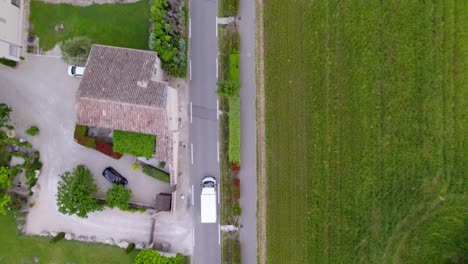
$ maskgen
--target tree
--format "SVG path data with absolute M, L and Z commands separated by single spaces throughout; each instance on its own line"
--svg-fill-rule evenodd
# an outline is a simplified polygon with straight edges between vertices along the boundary
M 10 175 L 10 170 L 9 168 L 4 166 L 0 166 L 0 189 L 9 189 L 11 186 L 11 181 L 9 177 Z
M 58 183 L 57 204 L 60 213 L 70 215 L 75 214 L 80 217 L 87 218 L 88 213 L 98 210 L 102 210 L 103 206 L 99 204 L 96 196 L 98 189 L 94 181 L 92 173 L 83 165 L 79 165 L 71 172 L 67 171 L 61 175 L 61 181 Z
M 108 206 L 112 208 L 117 207 L 123 210 L 125 210 L 129 209 L 129 201 L 133 192 L 129 189 L 125 189 L 123 185 L 116 184 L 106 191 L 106 202 Z
M 5 126 L 10 120 L 10 114 L 12 110 L 7 104 L 1 103 L 0 104 L 0 128 Z
M 63 60 L 70 64 L 85 64 L 87 60 L 92 45 L 91 41 L 88 37 L 84 36 L 79 36 L 64 41 L 61 45 L 61 49 L 63 54 Z
M 241 86 L 237 83 L 231 80 L 224 80 L 217 83 L 218 87 L 217 92 L 220 96 L 225 96 L 223 97 L 230 98 L 239 97 L 239 95 L 238 91 L 240 87 Z

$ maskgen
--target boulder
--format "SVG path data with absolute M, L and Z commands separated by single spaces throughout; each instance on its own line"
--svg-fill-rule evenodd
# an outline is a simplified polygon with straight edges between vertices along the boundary
M 40 191 L 40 185 L 36 183 L 31 189 L 32 192 L 35 193 Z
M 128 247 L 129 243 L 126 241 L 121 241 L 118 243 L 117 244 L 118 247 L 126 249 Z
M 146 248 L 146 243 L 142 242 L 138 243 L 136 243 L 135 246 L 136 249 L 141 249 L 139 250 L 144 249 Z
M 96 242 L 96 236 L 91 236 L 91 238 L 90 236 L 88 241 L 91 242 Z
M 41 171 L 39 170 L 35 170 L 35 178 L 37 179 L 39 176 Z
M 74 234 L 70 233 L 66 233 L 64 238 L 67 240 L 71 240 L 74 239 L 75 235 L 74 237 Z
M 50 232 L 50 235 L 54 237 L 57 235 L 57 232 Z
M 46 231 L 41 232 L 39 235 L 42 236 L 50 236 L 50 233 Z
M 114 245 L 114 240 L 111 238 L 107 238 L 109 239 L 105 239 L 104 243 L 110 245 Z
M 88 239 L 88 237 L 86 236 L 79 236 L 77 239 L 77 240 L 82 241 L 87 241 Z

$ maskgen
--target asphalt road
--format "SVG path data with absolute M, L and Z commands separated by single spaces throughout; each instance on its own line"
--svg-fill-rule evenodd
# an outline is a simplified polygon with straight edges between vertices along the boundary
M 241 181 L 241 190 L 240 205 L 242 209 L 240 236 L 242 255 L 242 262 L 246 264 L 253 264 L 257 262 L 256 219 L 257 192 L 256 149 L 256 94 L 255 61 L 255 1 L 251 0 L 247 1 L 241 1 L 239 17 L 238 23 L 241 37 L 240 64 L 240 69 L 241 87 L 240 91 L 241 103 L 241 168 L 239 177 Z
M 190 174 L 193 190 L 194 244 L 192 263 L 197 264 L 217 264 L 221 262 L 221 254 L 219 236 L 219 204 L 218 207 L 218 224 L 200 224 L 200 186 L 202 178 L 209 175 L 215 177 L 219 182 L 218 143 L 217 96 L 216 92 L 217 74 L 216 60 L 218 55 L 217 46 L 216 26 L 217 0 L 190 0 L 190 41 L 189 64 L 190 98 L 189 112 L 191 121 L 189 138 L 190 164 Z

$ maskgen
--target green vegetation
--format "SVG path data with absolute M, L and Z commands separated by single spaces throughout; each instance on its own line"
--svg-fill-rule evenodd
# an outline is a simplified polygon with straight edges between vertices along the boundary
M 15 218 L 13 213 L 10 212 L 6 215 L 0 215 L 0 241 L 2 241 L 2 245 L 0 248 L 0 259 L 5 263 L 34 263 L 33 258 L 37 257 L 40 263 L 115 263 L 128 264 L 132 263 L 138 251 L 127 254 L 121 249 L 117 247 L 97 243 L 95 244 L 73 241 L 69 241 L 65 240 L 55 244 L 49 243 L 50 239 L 43 237 L 17 235 Z
M 241 141 L 240 120 L 240 98 L 232 98 L 228 100 L 229 104 L 229 161 L 238 165 L 240 164 L 240 150 L 241 146 L 240 145 Z
M 219 96 L 222 96 L 228 98 L 239 97 L 239 87 L 240 89 L 239 83 L 235 82 L 231 80 L 222 80 L 217 83 L 218 88 L 217 91 L 217 92 Z
M 95 211 L 102 210 L 103 206 L 98 203 L 97 195 L 98 189 L 97 185 L 94 182 L 93 174 L 83 165 L 79 165 L 71 172 L 67 171 L 61 175 L 61 179 L 58 183 L 58 190 L 56 198 L 59 213 L 71 215 L 75 214 L 80 217 L 87 218 L 88 213 Z
M 37 126 L 34 126 L 30 127 L 30 128 L 26 130 L 26 134 L 31 135 L 29 136 L 34 136 L 38 135 L 40 131 L 38 127 Z
M 170 176 L 168 173 L 157 168 L 147 164 L 145 164 L 144 166 L 143 164 L 143 169 L 142 171 L 149 176 L 150 176 L 161 181 L 168 183 L 170 183 Z
M 135 247 L 135 243 L 132 242 L 131 244 L 130 242 L 125 250 L 126 253 L 130 253 L 130 252 L 134 251 Z
M 125 153 L 133 155 L 138 157 L 142 157 L 151 158 L 155 150 L 156 140 L 156 136 L 154 135 L 145 134 L 130 132 L 126 131 L 114 130 L 113 135 L 113 144 L 114 150 L 120 153 Z
M 60 46 L 63 55 L 62 56 L 63 60 L 69 64 L 75 64 L 82 65 L 86 64 L 90 50 L 92 45 L 91 41 L 88 37 L 84 36 L 78 36 L 63 41 L 63 42 Z
M 15 61 L 3 58 L 0 58 L 0 64 L 1 64 L 14 68 L 17 66 L 17 62 Z
M 178 254 L 174 257 L 167 257 L 162 255 L 158 252 L 152 249 L 144 249 L 136 256 L 134 264 L 188 264 L 188 258 L 182 254 Z
M 0 128 L 7 126 L 7 125 L 10 121 L 10 114 L 12 110 L 12 108 L 8 106 L 8 105 L 4 103 L 0 103 Z
M 188 12 L 185 0 L 177 0 L 171 1 L 171 5 L 167 0 L 154 0 L 151 7 L 151 15 L 154 25 L 154 30 L 150 35 L 149 44 L 149 48 L 156 51 L 162 62 L 162 69 L 166 71 L 168 74 L 179 77 L 185 77 L 187 70 L 187 50 L 186 27 Z
M 52 49 L 54 45 L 62 41 L 78 36 L 86 36 L 90 38 L 93 43 L 146 50 L 148 46 L 149 26 L 149 13 L 147 1 L 140 1 L 135 3 L 91 5 L 86 7 L 74 6 L 67 4 L 53 4 L 47 3 L 37 0 L 31 0 L 31 11 L 30 20 L 34 25 L 34 30 L 33 34 L 37 34 L 40 38 L 41 49 L 46 50 Z M 54 31 L 57 24 L 63 24 L 63 29 L 58 31 Z
M 130 210 L 129 202 L 132 195 L 132 190 L 128 189 L 125 189 L 123 185 L 117 184 L 113 184 L 112 187 L 107 190 L 106 195 L 106 205 L 112 208 L 116 207 L 122 210 Z
M 74 136 L 75 141 L 79 144 L 89 148 L 95 149 L 96 147 L 96 142 L 95 138 L 89 137 L 85 135 L 86 133 L 87 127 L 82 125 L 78 125 L 78 123 L 75 127 Z
M 57 243 L 59 241 L 63 240 L 65 237 L 65 233 L 63 232 L 59 232 L 58 234 L 53 237 L 50 241 L 50 243 Z
M 240 193 L 238 192 L 240 183 L 237 179 L 239 172 L 239 166 L 230 162 L 230 157 L 235 156 L 231 151 L 236 149 L 240 151 L 240 129 L 238 137 L 235 134 L 231 143 L 231 135 L 237 131 L 235 128 L 241 128 L 234 123 L 240 121 L 240 116 L 236 116 L 240 109 L 238 87 L 234 92 L 220 97 L 219 106 L 221 114 L 219 118 L 220 171 L 221 184 L 220 193 L 221 204 L 220 213 L 221 218 L 220 221 L 222 225 L 237 225 L 241 210 L 238 201 Z M 230 55 L 232 51 L 232 28 L 220 24 L 218 33 L 219 55 L 219 80 L 223 81 L 228 80 L 233 83 L 230 79 Z M 241 250 L 238 232 L 222 232 L 221 236 L 222 263 L 241 263 Z M 231 148 L 230 145 L 235 143 L 238 138 L 239 148 Z M 218 1 L 219 5 L 223 5 L 223 1 Z
M 267 260 L 272 263 L 464 263 L 468 258 L 467 170 L 468 154 L 466 131 L 468 111 L 468 70 L 466 60 L 468 56 L 468 1 L 320 1 L 300 0 L 289 6 L 278 0 L 265 1 L 265 61 L 267 188 Z

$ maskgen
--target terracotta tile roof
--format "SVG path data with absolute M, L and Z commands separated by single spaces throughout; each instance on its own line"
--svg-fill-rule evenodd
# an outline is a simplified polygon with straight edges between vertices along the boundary
M 172 162 L 172 136 L 167 127 L 166 110 L 167 83 L 152 80 L 157 56 L 155 52 L 98 45 L 93 45 L 79 89 L 76 103 L 77 123 L 82 125 L 115 129 L 157 135 L 157 141 L 155 158 L 170 163 Z
M 159 107 L 165 107 L 167 84 L 163 82 L 159 82 L 151 80 L 155 67 L 157 56 L 156 52 L 98 45 L 93 45 L 89 56 L 84 75 L 81 81 L 78 96 L 91 99 L 106 100 L 126 103 Z

